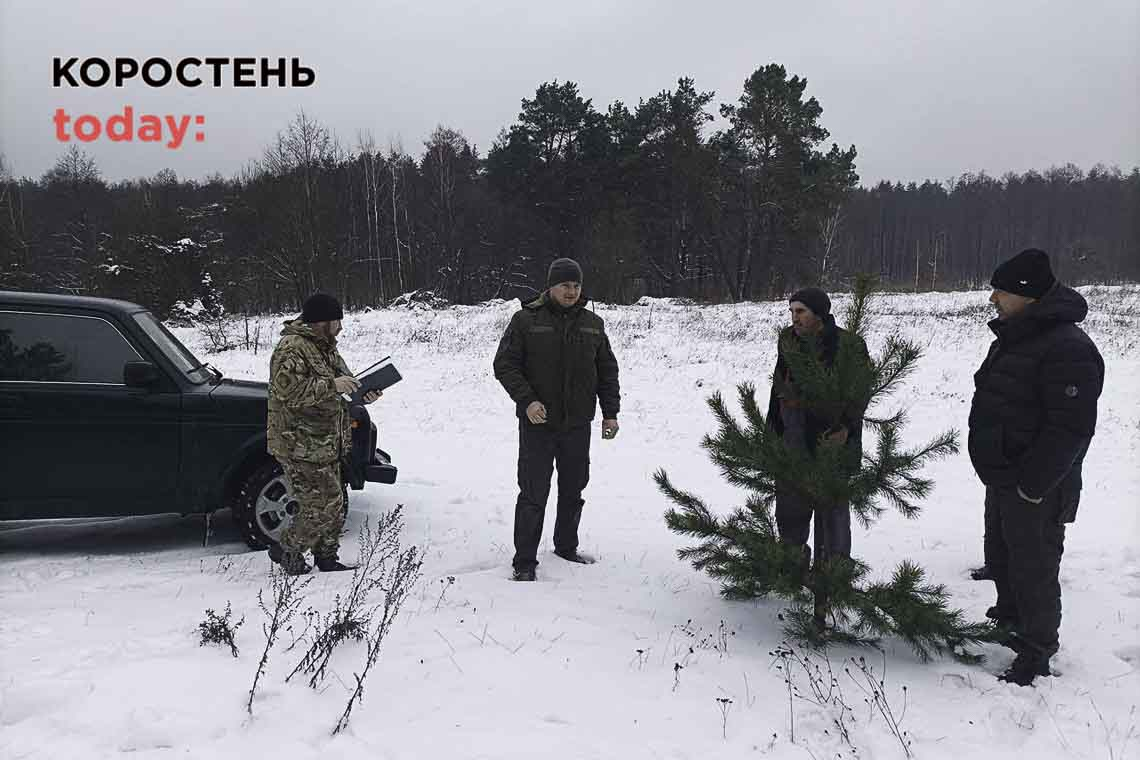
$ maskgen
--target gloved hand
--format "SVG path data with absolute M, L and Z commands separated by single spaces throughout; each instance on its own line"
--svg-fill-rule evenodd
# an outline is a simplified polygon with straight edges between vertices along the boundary
M 360 387 L 360 383 L 356 378 L 349 376 L 341 376 L 334 379 L 334 385 L 337 392 L 346 395 L 350 395 Z
M 534 401 L 529 404 L 526 410 L 526 414 L 529 421 L 534 424 L 544 424 L 547 420 L 547 412 L 545 407 L 540 401 Z

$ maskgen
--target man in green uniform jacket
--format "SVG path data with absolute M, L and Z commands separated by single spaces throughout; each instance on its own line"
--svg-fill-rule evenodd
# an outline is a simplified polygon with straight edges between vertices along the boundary
M 600 401 L 603 416 L 602 435 L 606 440 L 617 435 L 620 400 L 618 366 L 600 317 L 585 308 L 587 301 L 581 292 L 582 270 L 573 259 L 556 259 L 548 270 L 547 290 L 531 301 L 522 303 L 502 337 L 493 363 L 495 375 L 515 403 L 519 424 L 518 489 L 514 526 L 514 580 L 534 581 L 545 510 L 555 463 L 558 471 L 558 499 L 554 538 L 555 554 L 568 561 L 591 565 L 593 558 L 578 551 L 578 529 L 584 502 L 580 495 L 589 481 L 590 426 Z

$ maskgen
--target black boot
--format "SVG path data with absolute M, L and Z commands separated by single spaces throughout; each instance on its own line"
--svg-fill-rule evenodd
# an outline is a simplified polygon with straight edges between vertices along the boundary
M 594 564 L 597 560 L 590 555 L 581 553 L 576 550 L 571 551 L 557 550 L 553 551 L 555 555 L 567 561 L 582 564 Z
M 1022 686 L 1031 686 L 1036 677 L 1052 675 L 1049 666 L 1049 658 L 1038 653 L 1022 649 L 1007 670 L 999 676 L 998 680 Z
M 295 576 L 309 574 L 313 568 L 306 562 L 303 553 L 287 550 L 275 543 L 269 546 L 268 555 L 273 562 L 281 566 L 286 574 Z
M 534 568 L 530 567 L 528 568 L 515 568 L 513 572 L 511 580 L 525 582 L 534 582 L 536 579 L 536 572 Z
M 1018 654 L 1022 653 L 1026 648 L 1025 643 L 1016 635 L 1017 621 L 1016 615 L 1000 609 L 996 604 L 987 609 L 985 616 L 994 622 L 997 637 L 994 642 L 1006 647 Z
M 971 569 L 970 574 L 971 579 L 977 581 L 994 580 L 993 575 L 991 570 L 988 565 L 983 565 L 983 566 Z
M 315 557 L 315 563 L 321 572 L 332 572 L 349 571 L 357 569 L 358 565 L 346 565 L 340 562 L 335 554 L 330 556 L 319 556 Z
M 999 627 L 1014 628 L 1017 622 L 1017 615 L 1002 609 L 997 605 L 993 605 L 985 611 L 985 616 L 992 621 Z

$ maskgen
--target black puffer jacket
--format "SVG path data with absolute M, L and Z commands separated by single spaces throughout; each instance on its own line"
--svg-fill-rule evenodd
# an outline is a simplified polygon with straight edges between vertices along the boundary
M 525 419 L 529 403 L 540 401 L 547 409 L 547 425 L 563 430 L 593 421 L 599 401 L 604 419 L 615 419 L 620 409 L 618 365 L 605 332 L 603 320 L 585 307 L 587 300 L 584 296 L 574 306 L 564 308 L 544 293 L 516 311 L 502 338 L 493 363 L 495 376 L 515 402 L 518 418 Z
M 1071 522 L 1076 510 L 1081 488 L 1082 462 L 1095 431 L 1097 404 L 1104 381 L 1104 363 L 1093 341 L 1075 324 L 1084 320 L 1088 310 L 1086 299 L 1074 290 L 1057 283 L 1042 299 L 1008 321 L 994 320 L 988 324 L 997 337 L 980 369 L 975 374 L 975 392 L 969 418 L 969 454 L 979 478 L 988 486 L 1019 487 L 1028 498 L 1042 498 L 1060 487 L 1063 519 Z

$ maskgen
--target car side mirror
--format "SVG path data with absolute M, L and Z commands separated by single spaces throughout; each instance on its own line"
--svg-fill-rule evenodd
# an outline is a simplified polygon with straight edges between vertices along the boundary
M 158 369 L 153 363 L 145 361 L 134 361 L 125 363 L 123 372 L 124 384 L 130 387 L 149 387 L 157 383 L 160 378 Z

